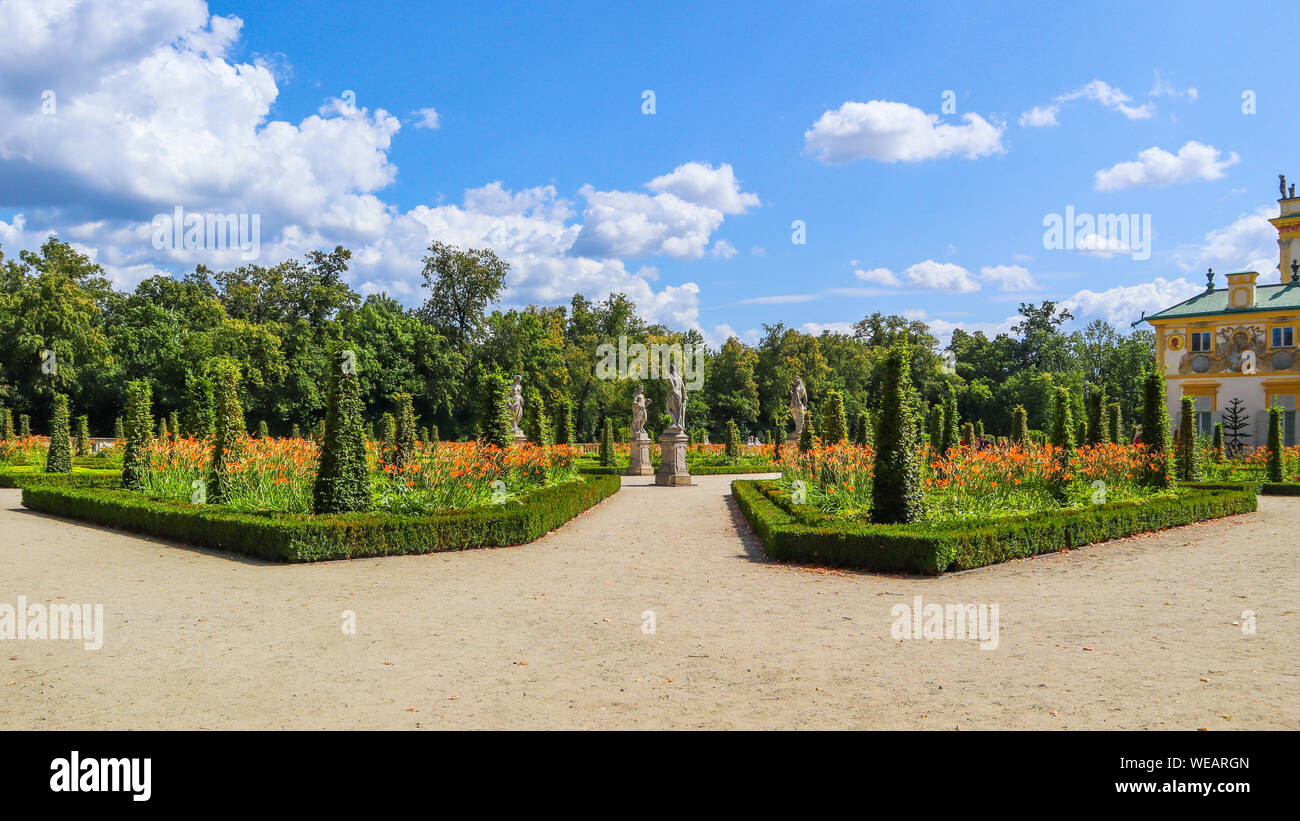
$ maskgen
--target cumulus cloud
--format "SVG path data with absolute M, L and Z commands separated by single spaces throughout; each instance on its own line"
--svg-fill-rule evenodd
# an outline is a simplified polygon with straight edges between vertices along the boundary
M 750 208 L 757 207 L 761 204 L 756 194 L 740 191 L 741 186 L 731 165 L 725 163 L 715 170 L 711 165 L 697 162 L 689 162 L 679 166 L 670 173 L 655 178 L 645 185 L 652 192 L 673 194 L 685 201 L 717 210 L 728 215 L 741 214 Z
M 669 174 L 651 180 L 647 185 L 655 194 L 616 190 L 600 191 L 588 184 L 579 191 L 588 203 L 583 213 L 584 224 L 574 252 L 596 256 L 634 257 L 664 255 L 678 259 L 694 259 L 702 257 L 713 233 L 721 225 L 727 214 L 738 214 L 759 204 L 757 196 L 740 190 L 740 186 L 729 164 L 718 168 L 698 163 L 685 163 Z
M 968 293 L 980 290 L 980 285 L 964 267 L 950 263 L 939 263 L 929 259 L 911 266 L 904 271 L 904 277 L 909 284 L 918 287 L 943 291 L 951 293 Z
M 1099 191 L 1113 191 L 1136 186 L 1164 186 L 1176 183 L 1217 180 L 1225 176 L 1224 169 L 1236 164 L 1240 160 L 1236 152 L 1230 152 L 1227 157 L 1221 159 L 1221 152 L 1212 146 L 1190 140 L 1175 154 L 1153 146 L 1140 152 L 1136 161 L 1121 162 L 1108 169 L 1098 170 L 1095 175 L 1095 188 Z
M 981 280 L 990 283 L 997 284 L 1003 292 L 1036 290 L 1040 287 L 1026 268 L 1016 265 L 999 265 L 981 267 Z
M 268 263 L 341 244 L 353 250 L 352 284 L 365 294 L 383 290 L 410 304 L 420 301 L 421 256 L 434 237 L 463 246 L 490 247 L 512 264 L 504 296 L 505 304 L 556 303 L 579 291 L 597 299 L 612 291 L 626 292 L 649 319 L 679 327 L 698 327 L 698 288 L 693 282 L 657 287 L 654 267 L 630 268 L 620 256 L 662 254 L 678 258 L 701 257 L 724 217 L 759 205 L 757 195 L 742 191 L 731 167 L 687 163 L 648 184 L 653 194 L 585 189 L 584 224 L 574 222 L 577 207 L 549 185 L 513 190 L 497 181 L 466 191 L 460 204 L 419 205 L 404 211 L 379 196 L 397 177 L 388 153 L 402 123 L 385 110 L 357 107 L 351 98 L 326 100 L 316 113 L 292 123 L 269 116 L 279 94 L 275 71 L 262 61 L 241 62 L 232 57 L 243 23 L 237 18 L 211 15 L 202 0 L 138 0 L 127 5 L 103 0 L 0 0 L 0 175 L 0 209 L 17 215 L 0 222 L 0 241 L 9 252 L 36 246 L 53 233 L 94 255 L 120 289 L 131 287 L 144 277 L 205 263 L 216 269 L 246 264 L 239 250 L 153 248 L 153 217 L 181 205 L 188 213 L 257 215 L 261 224 L 259 263 Z M 437 127 L 437 111 L 429 107 L 415 112 L 415 127 Z M 41 90 L 54 91 L 54 111 L 42 113 Z M 719 240 L 711 248 L 724 257 L 735 249 Z
M 1111 86 L 1098 78 L 1082 87 L 1055 98 L 1058 103 L 1079 99 L 1086 99 L 1096 101 L 1106 108 L 1121 113 L 1130 120 L 1145 119 L 1154 115 L 1155 107 L 1150 103 L 1134 106 L 1132 98 L 1119 89 Z
M 894 273 L 887 268 L 876 268 L 868 270 L 856 269 L 853 274 L 860 280 L 886 286 L 900 286 L 903 284 Z
M 1070 310 L 1077 320 L 1084 321 L 1089 318 L 1100 318 L 1125 331 L 1131 323 L 1139 319 L 1143 313 L 1152 314 L 1176 304 L 1204 291 L 1204 286 L 1194 284 L 1182 278 L 1171 281 L 1158 277 L 1154 281 L 1130 286 L 1120 286 L 1099 292 L 1084 289 L 1061 302 L 1061 307 Z
M 1278 263 L 1277 231 L 1267 219 L 1277 215 L 1278 207 L 1274 206 L 1259 206 L 1255 211 L 1240 216 L 1227 226 L 1209 231 L 1200 245 L 1179 249 L 1180 267 L 1184 270 L 1204 271 L 1211 266 L 1222 273 L 1251 270 L 1264 274 L 1276 271 Z
M 825 112 L 805 134 L 805 150 L 821 162 L 834 165 L 867 158 L 883 162 L 912 162 L 958 155 L 974 159 L 1004 152 L 1001 140 L 1005 126 L 989 122 L 977 114 L 969 113 L 963 116 L 963 124 L 944 123 L 939 117 L 903 103 L 872 99 L 866 103 L 850 101 L 843 103 L 838 110 Z
M 734 257 L 738 253 L 736 248 L 724 239 L 719 239 L 714 242 L 710 255 L 716 258 L 721 258 L 728 259 Z

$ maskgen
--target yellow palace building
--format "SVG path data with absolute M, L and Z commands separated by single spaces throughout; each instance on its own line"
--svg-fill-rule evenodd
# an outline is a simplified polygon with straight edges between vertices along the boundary
M 1296 444 L 1296 411 L 1300 390 L 1300 264 L 1300 197 L 1296 197 L 1294 183 L 1287 189 L 1284 177 L 1280 177 L 1280 216 L 1270 220 L 1278 232 L 1280 283 L 1260 283 L 1258 271 L 1227 273 L 1227 287 L 1215 289 L 1211 268 L 1205 292 L 1144 319 L 1156 332 L 1156 361 L 1163 367 L 1170 418 L 1179 423 L 1181 396 L 1195 397 L 1197 432 L 1209 435 L 1234 397 L 1242 400 L 1241 410 L 1249 416 L 1247 445 L 1264 445 L 1267 441 L 1268 407 L 1282 407 L 1284 444 Z

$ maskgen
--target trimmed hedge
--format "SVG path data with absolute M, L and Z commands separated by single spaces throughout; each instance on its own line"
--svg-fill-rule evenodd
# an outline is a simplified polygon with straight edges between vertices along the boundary
M 1260 484 L 1258 493 L 1266 495 L 1289 496 L 1300 496 L 1300 483 L 1272 482 L 1265 482 Z
M 982 566 L 1041 553 L 1045 553 L 1256 510 L 1257 502 L 1253 485 L 1188 485 L 1176 498 L 1119 502 L 1086 508 L 1028 514 L 980 523 L 882 525 L 840 521 L 808 505 L 795 505 L 771 480 L 736 480 L 731 490 L 743 514 L 761 539 L 768 555 L 778 560 L 886 571 L 905 571 L 931 575 Z
M 721 465 L 697 466 L 688 464 L 688 472 L 694 476 L 719 475 L 732 475 L 778 473 L 782 472 L 779 467 L 773 464 L 761 465 Z M 625 475 L 628 467 L 579 466 L 579 472 L 583 474 L 618 476 Z
M 413 516 L 378 513 L 325 514 L 320 515 L 259 512 L 237 512 L 214 506 L 200 506 L 177 500 L 152 498 L 120 489 L 37 482 L 23 488 L 22 503 L 29 509 L 200 546 L 277 561 L 301 562 L 437 552 L 491 546 L 519 545 L 538 538 L 618 491 L 620 483 L 616 477 L 592 476 L 573 482 L 539 489 L 509 503 L 427 516 Z
M 0 468 L 0 488 L 16 489 L 35 483 L 80 486 L 120 487 L 121 469 L 104 469 L 73 467 L 72 473 L 62 474 L 47 474 L 34 465 Z

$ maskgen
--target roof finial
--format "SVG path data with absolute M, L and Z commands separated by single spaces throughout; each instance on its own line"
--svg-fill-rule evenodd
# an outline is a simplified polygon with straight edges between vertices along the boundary
M 1207 284 L 1206 289 L 1207 293 L 1215 291 L 1214 280 L 1214 273 L 1212 267 L 1207 270 L 1206 278 L 1207 276 Z
M 1279 185 L 1280 197 L 1284 199 L 1287 197 L 1287 193 L 1285 175 L 1283 174 L 1279 174 Z

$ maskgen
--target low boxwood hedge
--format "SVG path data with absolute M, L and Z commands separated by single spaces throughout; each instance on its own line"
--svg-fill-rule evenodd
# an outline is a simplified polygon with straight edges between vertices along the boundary
M 83 468 L 75 466 L 71 474 L 46 474 L 40 466 L 11 466 L 0 469 L 0 488 L 20 488 L 34 483 L 87 486 L 94 485 L 106 487 L 120 485 L 120 469 Z
M 930 525 L 883 525 L 837 520 L 807 505 L 795 505 L 771 480 L 737 480 L 732 483 L 733 496 L 772 559 L 883 571 L 904 571 L 931 575 L 993 564 L 1012 559 L 1126 537 L 1131 535 L 1256 510 L 1257 502 L 1253 485 L 1185 485 L 1175 498 L 1128 501 L 1090 507 L 1013 516 L 985 523 Z
M 200 506 L 177 500 L 152 498 L 119 488 L 78 486 L 72 483 L 31 482 L 23 489 L 22 502 L 29 509 L 200 546 L 277 561 L 300 562 L 434 552 L 492 546 L 520 545 L 538 538 L 618 491 L 620 484 L 618 477 L 584 476 L 577 481 L 543 488 L 506 503 L 441 514 L 422 516 L 364 513 L 324 515 L 232 511 L 218 506 Z
M 696 466 L 688 464 L 688 472 L 694 476 L 717 475 L 731 475 L 781 473 L 780 468 L 773 464 L 759 465 L 724 465 Z M 584 466 L 579 468 L 580 473 L 594 475 L 626 475 L 627 467 L 616 467 Z
M 1259 489 L 1259 493 L 1267 495 L 1292 496 L 1300 496 L 1300 483 L 1270 482 L 1265 482 L 1260 484 Z

